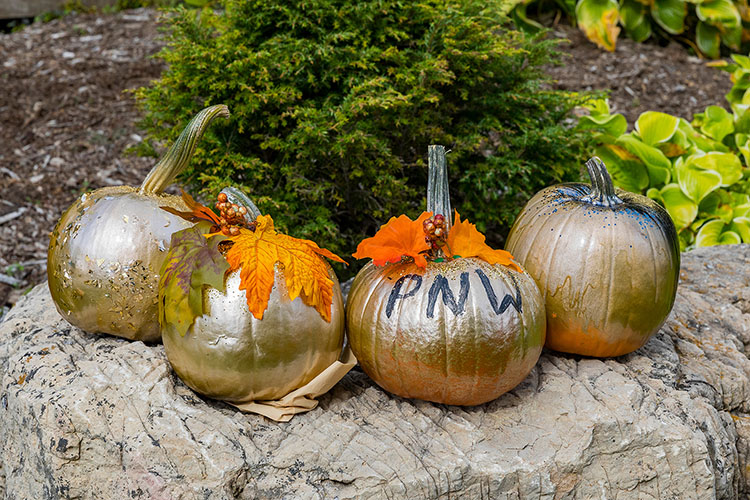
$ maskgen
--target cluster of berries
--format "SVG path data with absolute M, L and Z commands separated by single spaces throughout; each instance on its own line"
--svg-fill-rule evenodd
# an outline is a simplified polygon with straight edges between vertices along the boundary
M 441 214 L 437 214 L 432 217 L 427 219 L 423 223 L 423 228 L 425 235 L 425 239 L 426 243 L 430 244 L 432 251 L 436 251 L 446 244 L 447 240 L 447 230 L 444 216 Z
M 247 208 L 236 204 L 229 203 L 226 193 L 220 193 L 217 198 L 218 200 L 215 206 L 219 211 L 220 225 L 211 227 L 211 232 L 216 232 L 220 231 L 223 235 L 230 236 L 238 236 L 241 227 L 248 227 L 244 217 L 247 213 Z

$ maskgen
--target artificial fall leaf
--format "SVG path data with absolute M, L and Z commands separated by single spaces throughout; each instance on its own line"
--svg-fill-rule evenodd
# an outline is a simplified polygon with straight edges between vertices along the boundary
M 212 210 L 196 201 L 187 193 L 183 189 L 182 194 L 182 198 L 184 202 L 189 209 L 189 211 L 182 211 L 166 206 L 160 206 L 160 208 L 168 212 L 183 218 L 191 222 L 196 222 L 207 221 L 212 223 L 213 225 L 220 226 L 220 219 Z
M 467 221 L 461 221 L 459 213 L 454 211 L 455 221 L 448 234 L 447 244 L 454 256 L 459 256 L 465 258 L 476 257 L 485 261 L 491 264 L 499 264 L 513 269 L 519 272 L 523 272 L 520 266 L 514 262 L 511 254 L 504 250 L 494 250 L 485 243 L 485 236 L 477 230 L 475 225 Z
M 371 258 L 376 266 L 400 262 L 404 256 L 413 258 L 416 265 L 420 267 L 426 267 L 427 263 L 424 252 L 430 249 L 430 245 L 425 240 L 425 235 L 422 222 L 432 216 L 432 212 L 424 212 L 414 221 L 405 215 L 401 215 L 397 218 L 393 217 L 385 224 L 381 228 L 375 235 L 360 242 L 353 256 L 358 259 Z
M 159 292 L 158 296 L 159 320 L 161 326 L 176 329 L 183 337 L 196 318 L 204 314 L 202 294 L 204 284 L 223 291 L 225 286 L 224 277 L 229 266 L 217 247 L 225 239 L 221 237 L 206 239 L 204 235 L 206 224 L 197 224 L 196 226 L 174 233 L 171 239 L 171 246 L 160 272 Z
M 268 304 L 274 281 L 276 262 L 282 263 L 290 300 L 301 297 L 304 303 L 316 309 L 325 320 L 330 322 L 333 296 L 333 282 L 329 276 L 328 266 L 321 256 L 340 262 L 345 263 L 342 259 L 329 251 L 321 248 L 312 241 L 295 238 L 275 232 L 272 217 L 260 215 L 256 220 L 256 227 L 254 231 L 241 228 L 239 235 L 228 237 L 234 244 L 226 254 L 226 259 L 232 271 L 240 269 L 240 290 L 245 290 L 249 309 L 255 318 L 262 319 Z

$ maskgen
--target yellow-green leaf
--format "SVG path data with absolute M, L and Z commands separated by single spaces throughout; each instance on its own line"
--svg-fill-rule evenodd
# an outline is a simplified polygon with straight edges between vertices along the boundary
M 715 26 L 720 26 L 726 30 L 740 26 L 741 20 L 739 11 L 731 0 L 711 0 L 713 1 L 701 2 L 696 7 L 696 14 L 701 21 L 711 24 Z
M 742 240 L 739 234 L 730 230 L 725 230 L 727 225 L 722 220 L 712 220 L 705 223 L 699 230 L 697 234 L 695 243 L 696 247 L 700 247 L 730 244 L 740 244 Z
M 687 162 L 702 169 L 713 171 L 719 174 L 722 186 L 726 187 L 736 183 L 742 178 L 742 165 L 739 158 L 733 153 L 711 152 L 702 155 L 698 154 L 690 157 Z
M 651 14 L 657 24 L 670 34 L 678 34 L 684 32 L 684 20 L 687 13 L 687 3 L 683 0 L 654 0 L 651 10 Z
M 576 6 L 576 17 L 578 24 L 589 40 L 609 51 L 614 51 L 618 34 L 620 30 L 617 26 L 619 15 L 619 8 L 618 3 L 614 0 L 579 0 Z
M 629 191 L 639 193 L 649 185 L 649 178 L 647 169 L 640 159 L 621 147 L 613 144 L 607 144 L 596 148 L 596 155 L 600 157 L 605 163 L 616 186 Z
M 700 51 L 707 56 L 714 59 L 718 58 L 720 54 L 720 45 L 721 41 L 720 36 L 720 31 L 715 27 L 705 22 L 699 21 L 696 27 L 696 42 Z
M 647 6 L 636 0 L 622 0 L 619 11 L 622 24 L 629 38 L 633 39 L 637 42 L 642 42 L 649 38 L 652 32 L 651 25 L 649 20 L 646 15 L 647 11 Z
M 706 195 L 718 188 L 721 184 L 721 177 L 719 173 L 712 170 L 705 170 L 689 162 L 678 162 L 676 165 L 676 174 L 679 185 L 684 194 L 696 203 L 700 203 Z
M 636 137 L 630 134 L 626 134 L 621 136 L 617 139 L 616 144 L 624 148 L 632 154 L 638 157 L 645 165 L 648 171 L 651 186 L 653 187 L 665 184 L 669 182 L 671 178 L 671 163 L 661 150 L 646 144 Z
M 696 203 L 685 195 L 677 184 L 668 184 L 661 189 L 660 194 L 662 200 L 678 231 L 689 226 L 696 217 L 698 213 L 698 207 Z
M 653 146 L 659 143 L 665 142 L 671 138 L 677 130 L 679 123 L 678 118 L 665 113 L 653 111 L 646 111 L 640 115 L 635 124 L 635 128 L 641 139 L 645 144 Z

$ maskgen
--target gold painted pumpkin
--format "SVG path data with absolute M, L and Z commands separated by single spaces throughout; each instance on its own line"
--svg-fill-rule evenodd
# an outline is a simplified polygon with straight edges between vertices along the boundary
M 209 397 L 235 403 L 277 399 L 306 384 L 340 357 L 344 338 L 344 305 L 338 281 L 332 269 L 329 276 L 334 282 L 334 295 L 330 322 L 325 321 L 315 309 L 304 304 L 300 296 L 290 301 L 282 270 L 276 266 L 274 288 L 262 320 L 258 320 L 249 312 L 244 292 L 239 289 L 240 271 L 233 272 L 226 278 L 226 290 L 223 292 L 208 286 L 203 293 L 205 314 L 197 318 L 183 338 L 172 328 L 164 328 L 162 338 L 167 356 L 175 372 L 193 390 Z
M 193 153 L 197 142 L 210 122 L 217 116 L 230 116 L 226 106 L 216 105 L 205 109 L 194 117 L 172 147 L 148 175 L 139 188 L 124 186 L 102 188 L 83 195 L 67 209 L 51 234 L 47 267 L 49 288 L 58 311 L 68 322 L 86 331 L 106 333 L 134 340 L 157 341 L 160 337 L 157 315 L 157 291 L 159 271 L 169 246 L 172 233 L 189 227 L 191 223 L 158 207 L 166 206 L 185 211 L 185 205 L 179 197 L 162 193 L 163 189 L 184 169 Z
M 312 257 L 331 282 L 329 319 L 325 319 L 319 310 L 303 301 L 304 290 L 291 299 L 287 273 L 293 272 L 282 264 L 283 257 L 271 257 L 264 262 L 262 255 L 275 254 L 275 248 L 258 249 L 256 256 L 244 263 L 250 265 L 260 262 L 250 273 L 259 274 L 270 264 L 272 273 L 272 285 L 266 306 L 256 310 L 249 309 L 249 297 L 254 294 L 243 280 L 244 266 L 232 271 L 228 263 L 233 260 L 228 252 L 199 255 L 189 262 L 185 259 L 177 242 L 184 234 L 179 232 L 174 238 L 162 272 L 159 303 L 162 338 L 167 357 L 178 376 L 192 389 L 206 396 L 238 404 L 262 400 L 275 400 L 306 384 L 338 360 L 342 351 L 344 339 L 344 304 L 338 280 L 332 269 L 319 255 L 334 255 L 322 249 Z M 203 281 L 190 285 L 197 290 L 199 310 L 194 311 L 179 329 L 180 304 L 189 301 L 182 292 L 188 286 L 180 283 L 189 273 L 204 281 L 211 257 L 221 264 L 214 273 L 216 280 L 210 285 Z M 221 191 L 230 202 L 247 209 L 243 230 L 252 225 L 255 237 L 262 230 L 259 221 L 268 220 L 242 192 L 232 188 Z M 198 244 L 207 247 L 215 236 L 208 238 L 196 227 Z M 222 212 L 221 221 L 229 220 L 226 212 Z M 240 232 L 224 231 L 226 236 Z M 281 235 L 289 240 L 299 240 Z
M 563 184 L 546 188 L 535 195 L 519 214 L 509 233 L 507 247 L 536 281 L 545 299 L 547 315 L 547 347 L 559 351 L 597 357 L 617 356 L 631 352 L 644 345 L 666 320 L 675 300 L 680 262 L 679 245 L 675 228 L 667 212 L 659 205 L 647 197 L 615 189 L 604 164 L 597 157 L 586 162 L 592 185 L 577 183 Z
M 536 364 L 544 344 L 545 320 L 543 301 L 535 283 L 527 273 L 498 264 L 493 265 L 479 258 L 432 259 L 424 268 L 409 260 L 378 266 L 368 263 L 356 276 L 347 299 L 346 317 L 349 342 L 363 370 L 382 388 L 400 396 L 456 405 L 476 405 L 492 400 L 519 384 Z M 430 146 L 430 173 L 428 185 L 428 211 L 444 215 L 450 229 L 450 205 L 443 147 Z

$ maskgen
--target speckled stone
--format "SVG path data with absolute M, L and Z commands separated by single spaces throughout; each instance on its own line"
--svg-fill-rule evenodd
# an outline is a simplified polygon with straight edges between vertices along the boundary
M 70 498 L 257 499 L 399 498 L 420 499 L 523 499 L 666 499 L 745 498 L 750 494 L 750 347 L 750 245 L 701 249 L 684 255 L 675 309 L 660 332 L 640 350 L 620 358 L 601 360 L 545 352 L 531 374 L 515 389 L 492 402 L 474 408 L 451 407 L 390 396 L 355 369 L 312 412 L 279 424 L 197 396 L 173 376 L 161 346 L 87 334 L 69 325 L 57 314 L 45 285 L 38 286 L 12 309 L 0 326 L 0 495 L 10 499 Z

